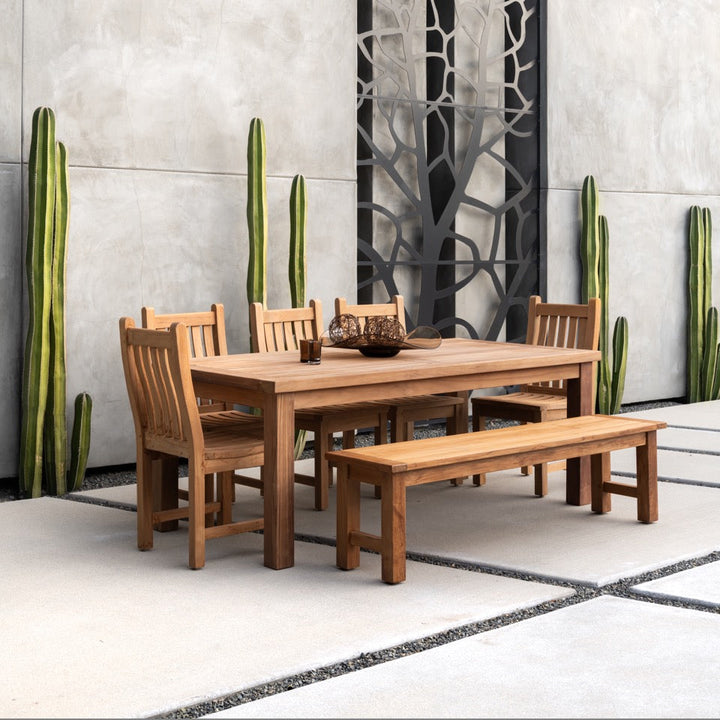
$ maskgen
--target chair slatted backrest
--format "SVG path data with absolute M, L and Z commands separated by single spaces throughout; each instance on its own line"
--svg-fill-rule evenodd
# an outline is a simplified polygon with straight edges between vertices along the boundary
M 153 330 L 135 327 L 132 318 L 123 317 L 120 321 L 121 350 L 127 388 L 137 435 L 146 448 L 188 457 L 194 444 L 202 441 L 202 432 L 189 365 L 190 358 L 186 327 L 180 323 L 174 324 L 166 330 Z
M 158 330 L 167 330 L 175 323 L 182 323 L 186 329 L 188 350 L 191 357 L 207 357 L 228 354 L 224 313 L 224 307 L 221 303 L 212 304 L 210 311 L 157 314 L 152 307 L 145 306 L 141 308 L 142 328 Z M 198 398 L 201 412 L 223 411 L 228 409 L 228 405 L 223 402 L 219 402 L 206 398 Z
M 397 318 L 405 331 L 406 327 L 404 301 L 402 295 L 394 295 L 389 303 L 357 304 L 348 304 L 346 299 L 339 297 L 335 299 L 335 315 L 350 314 L 358 318 L 361 330 L 363 330 L 368 317 L 392 317 Z
M 599 340 L 600 320 L 600 300 L 592 297 L 587 304 L 569 304 L 543 303 L 539 296 L 531 296 L 529 302 L 526 344 L 581 349 L 597 349 Z M 524 392 L 543 392 L 551 394 L 566 394 L 565 381 L 558 380 L 522 386 Z
M 321 301 L 313 298 L 307 307 L 269 310 L 264 308 L 260 302 L 252 303 L 250 309 L 250 323 L 252 348 L 253 352 L 298 351 L 300 339 L 319 339 L 323 331 Z
M 163 314 L 156 314 L 152 307 L 142 307 L 142 327 L 150 329 L 167 329 L 174 323 L 179 322 L 186 326 L 188 334 L 189 348 L 192 358 L 199 357 L 222 355 L 227 354 L 226 332 L 224 316 L 224 306 L 220 304 L 213 304 L 210 311 Z

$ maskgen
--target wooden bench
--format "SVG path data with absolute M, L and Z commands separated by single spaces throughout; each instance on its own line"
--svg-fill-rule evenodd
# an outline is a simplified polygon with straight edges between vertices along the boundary
M 326 456 L 330 464 L 337 468 L 337 566 L 349 570 L 358 566 L 360 547 L 377 551 L 382 557 L 382 581 L 395 584 L 405 580 L 406 526 L 406 487 L 460 477 L 591 455 L 591 509 L 598 514 L 611 511 L 611 493 L 637 498 L 637 519 L 645 524 L 658 520 L 657 477 L 657 430 L 666 427 L 666 423 L 620 416 L 590 415 L 490 430 L 328 452 Z M 360 530 L 360 482 L 381 487 L 381 536 L 373 535 Z M 636 486 L 610 480 L 610 451 L 636 446 L 637 479 Z

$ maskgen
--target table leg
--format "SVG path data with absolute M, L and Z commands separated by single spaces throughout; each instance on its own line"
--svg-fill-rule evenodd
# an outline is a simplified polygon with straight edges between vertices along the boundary
M 290 395 L 277 395 L 269 397 L 263 409 L 264 431 L 264 464 L 263 475 L 265 484 L 264 491 L 264 565 L 274 569 L 282 569 L 294 566 L 294 397 Z
M 567 412 L 569 418 L 594 413 L 594 363 L 582 363 L 579 368 L 579 377 L 568 381 Z M 568 459 L 566 466 L 566 503 L 573 505 L 585 505 L 591 503 L 591 471 L 590 456 L 580 458 Z

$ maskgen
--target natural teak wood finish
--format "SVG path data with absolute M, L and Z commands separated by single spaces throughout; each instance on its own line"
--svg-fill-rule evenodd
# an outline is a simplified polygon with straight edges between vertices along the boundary
M 184 518 L 189 520 L 189 567 L 195 569 L 205 566 L 205 540 L 264 528 L 264 519 L 260 518 L 237 522 L 232 521 L 233 470 L 263 465 L 264 434 L 262 421 L 256 419 L 252 424 L 202 423 L 189 367 L 190 357 L 186 327 L 180 323 L 173 324 L 168 330 L 153 330 L 135 327 L 132 318 L 120 319 L 120 344 L 127 389 L 135 426 L 137 454 L 137 532 L 139 549 L 146 550 L 153 548 L 153 524 Z M 153 511 L 153 462 L 168 457 L 183 457 L 188 459 L 188 506 Z M 219 474 L 219 500 L 209 504 L 205 502 L 205 476 Z M 218 512 L 216 524 L 206 528 L 205 517 L 208 512 Z
M 145 306 L 141 308 L 141 320 L 143 328 L 158 330 L 167 330 L 175 323 L 182 323 L 187 332 L 189 353 L 192 358 L 224 355 L 228 355 L 224 309 L 223 303 L 213 303 L 208 311 L 198 311 L 158 314 L 153 307 Z M 156 494 L 155 509 L 167 509 L 177 506 L 177 498 L 187 500 L 188 492 L 178 488 L 177 471 L 177 462 L 167 458 L 160 463 L 156 463 L 156 472 L 160 474 L 161 481 L 152 483 Z M 207 427 L 229 424 L 253 424 L 257 422 L 257 416 L 231 408 L 227 403 L 207 398 L 197 398 L 203 425 Z M 235 483 L 262 488 L 262 480 L 246 476 L 235 474 L 233 478 Z M 211 502 L 215 497 L 214 477 L 209 475 L 206 479 L 206 501 Z M 156 529 L 163 531 L 177 529 L 177 520 L 160 524 Z M 205 521 L 208 526 L 214 524 L 214 517 L 211 513 Z
M 538 347 L 525 344 L 463 339 L 447 339 L 433 352 L 407 352 L 391 358 L 366 358 L 359 353 L 330 347 L 323 347 L 321 364 L 309 367 L 301 362 L 296 352 L 250 353 L 194 359 L 190 361 L 196 394 L 262 408 L 265 432 L 264 474 L 265 523 L 264 536 L 266 566 L 277 569 L 294 566 L 294 411 L 310 407 L 437 393 L 447 393 L 562 378 L 568 380 L 568 416 L 590 415 L 593 410 L 593 367 L 600 357 L 599 351 Z M 568 460 L 567 502 L 581 506 L 590 502 L 590 458 Z
M 502 470 L 526 464 L 535 464 L 582 456 L 591 457 L 592 477 L 592 510 L 598 514 L 611 510 L 611 493 L 637 498 L 637 519 L 645 524 L 658 520 L 657 475 L 657 430 L 667 426 L 663 422 L 603 415 L 590 415 L 535 424 L 514 426 L 478 433 L 430 438 L 374 447 L 328 452 L 328 461 L 338 467 L 337 514 L 337 564 L 342 570 L 358 567 L 360 547 L 381 553 L 382 580 L 390 584 L 405 581 L 406 525 L 406 487 L 444 480 L 461 475 Z M 381 536 L 370 534 L 360 530 L 360 483 L 368 483 L 382 487 Z M 637 481 L 635 486 L 610 480 L 610 451 L 636 446 Z
M 306 408 L 295 412 L 295 424 L 298 429 L 314 432 L 314 476 L 296 473 L 294 481 L 315 487 L 315 509 L 324 511 L 328 506 L 328 487 L 332 482 L 332 474 L 324 454 L 333 447 L 333 433 L 342 433 L 343 448 L 354 447 L 356 429 L 373 428 L 377 445 L 387 442 L 387 429 L 389 406 L 383 402 L 372 401 L 341 404 L 330 404 Z M 319 339 L 323 331 L 321 300 L 313 299 L 307 308 L 276 309 L 264 309 L 261 303 L 251 303 L 250 322 L 253 351 L 258 353 L 293 352 L 299 365 L 299 344 L 301 339 Z M 304 365 L 309 373 L 316 372 L 317 367 Z
M 563 304 L 543 303 L 538 295 L 529 298 L 526 344 L 542 346 L 589 349 L 597 350 L 600 328 L 600 300 L 592 297 L 587 304 Z M 567 417 L 567 388 L 562 380 L 524 384 L 518 392 L 503 395 L 471 398 L 473 431 L 484 430 L 487 417 L 518 421 L 522 423 L 535 423 Z M 535 466 L 535 492 L 539 497 L 547 494 L 547 471 L 565 468 L 565 462 L 558 462 L 549 467 L 545 462 Z M 476 485 L 485 485 L 485 474 L 476 474 L 473 479 Z M 524 467 L 523 471 L 526 475 L 530 468 Z

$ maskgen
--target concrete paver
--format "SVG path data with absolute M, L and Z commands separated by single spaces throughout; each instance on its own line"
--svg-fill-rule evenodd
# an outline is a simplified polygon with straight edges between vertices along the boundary
M 293 690 L 213 714 L 211 718 L 520 718 L 664 718 L 717 717 L 720 704 L 717 681 L 720 670 L 720 615 L 608 597 L 603 597 L 366 669 Z
M 490 474 L 486 487 L 436 485 L 411 488 L 408 494 L 408 549 L 413 557 L 434 556 L 447 566 L 408 561 L 408 581 L 395 587 L 381 583 L 379 556 L 362 552 L 360 569 L 345 573 L 335 568 L 335 487 L 327 513 L 313 510 L 313 489 L 296 485 L 295 529 L 301 538 L 316 537 L 318 542 L 296 542 L 296 567 L 276 573 L 262 566 L 262 535 L 248 534 L 208 542 L 208 565 L 198 573 L 187 569 L 187 530 L 155 535 L 156 551 L 141 553 L 136 550 L 134 512 L 53 498 L 0 503 L 0 531 L 3 542 L 0 647 L 6 691 L 0 694 L 0 717 L 128 717 L 173 713 L 185 717 L 185 708 L 328 666 L 344 668 L 345 661 L 466 625 L 505 617 L 506 626 L 214 714 L 235 717 L 713 717 L 719 715 L 720 562 L 678 571 L 673 565 L 720 550 L 717 528 L 720 494 L 714 439 L 720 443 L 720 401 L 635 413 L 668 421 L 660 439 L 659 471 L 675 477 L 659 486 L 660 521 L 649 526 L 637 523 L 633 499 L 614 496 L 612 512 L 602 516 L 564 503 L 564 473 L 551 473 L 549 496 L 535 499 L 531 479 L 513 471 Z M 630 597 L 593 596 L 592 591 L 616 580 L 665 569 L 672 574 L 632 586 Z M 89 499 L 134 505 L 135 485 L 81 493 Z M 259 513 L 263 501 L 257 489 L 237 487 L 236 516 Z M 380 505 L 368 487 L 362 501 L 366 529 L 377 527 Z M 634 472 L 634 451 L 612 454 L 615 473 Z M 507 570 L 511 576 L 467 571 L 451 565 L 460 561 Z M 546 600 L 571 605 L 549 611 L 537 609 Z M 545 577 L 576 585 L 576 590 L 540 581 Z M 671 607 L 686 600 L 690 607 Z
M 666 577 L 644 583 L 634 586 L 634 590 L 650 596 L 690 600 L 713 606 L 720 606 L 720 563 L 714 562 L 670 575 Z
M 262 535 L 250 533 L 208 542 L 206 565 L 200 572 L 187 569 L 187 532 L 155 534 L 155 551 L 138 553 L 135 542 L 135 514 L 126 511 L 51 498 L 0 503 L 3 551 L 0 566 L 3 581 L 0 655 L 5 691 L 0 694 L 0 717 L 135 717 L 156 714 L 452 628 L 572 594 L 572 589 L 410 562 L 407 583 L 394 587 L 379 582 L 370 567 L 347 573 L 334 568 L 334 548 L 318 544 L 296 543 L 296 567 L 278 572 L 262 565 Z

